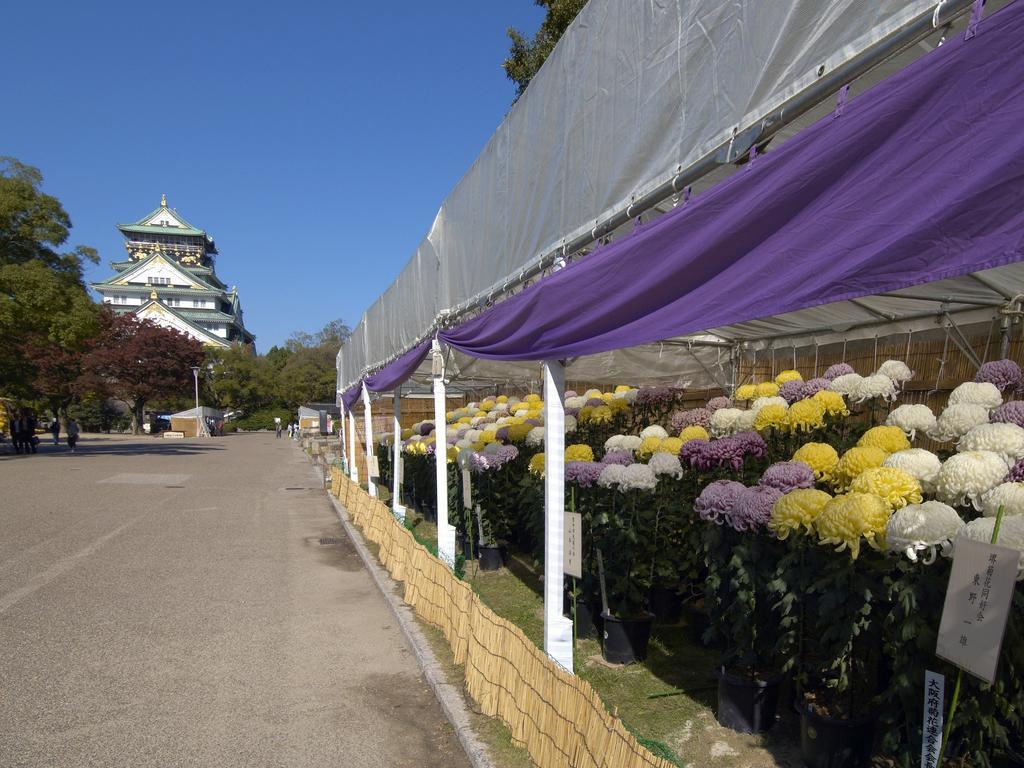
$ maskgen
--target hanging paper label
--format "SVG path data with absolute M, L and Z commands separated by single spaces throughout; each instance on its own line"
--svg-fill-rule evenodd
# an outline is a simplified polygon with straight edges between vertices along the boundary
M 462 471 L 462 487 L 463 505 L 465 509 L 472 509 L 472 491 L 471 474 L 469 470 L 464 468 Z
M 578 578 L 582 578 L 582 522 L 580 513 L 565 512 L 564 517 L 564 553 L 563 557 L 564 561 L 563 570 L 565 574 Z
M 954 560 L 940 624 L 936 654 L 989 684 L 994 682 L 999 655 L 1017 575 L 1021 551 L 975 541 L 961 536 L 956 540 Z
M 379 462 L 377 456 L 370 456 L 368 459 L 368 474 L 371 479 L 379 479 L 380 474 L 379 471 Z
M 945 676 L 935 672 L 926 670 L 924 692 L 924 711 L 921 762 L 921 768 L 937 768 L 942 739 L 943 723 L 944 691 Z

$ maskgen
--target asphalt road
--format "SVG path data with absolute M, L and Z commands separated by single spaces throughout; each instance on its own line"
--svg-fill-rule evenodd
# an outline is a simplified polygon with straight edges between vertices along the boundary
M 460 768 L 469 764 L 392 617 L 341 528 L 308 462 L 293 442 L 263 433 L 193 441 L 85 436 L 75 454 L 43 444 L 37 456 L 0 455 L 0 766 L 161 766 L 442 766 Z M 320 545 L 321 537 L 341 538 L 342 544 Z

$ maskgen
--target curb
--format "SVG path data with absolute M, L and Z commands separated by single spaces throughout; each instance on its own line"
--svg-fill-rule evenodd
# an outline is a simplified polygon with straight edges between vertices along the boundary
M 361 536 L 349 521 L 348 511 L 328 491 L 327 495 L 342 525 L 369 573 L 399 624 L 406 639 L 413 650 L 427 682 L 430 686 L 448 719 L 454 727 L 458 738 L 473 768 L 497 768 L 482 742 L 478 739 L 469 722 L 469 716 L 461 690 L 448 682 L 447 677 L 417 624 L 410 608 L 393 593 L 396 583 L 366 548 Z M 314 472 L 323 479 L 324 473 L 317 467 L 313 467 Z

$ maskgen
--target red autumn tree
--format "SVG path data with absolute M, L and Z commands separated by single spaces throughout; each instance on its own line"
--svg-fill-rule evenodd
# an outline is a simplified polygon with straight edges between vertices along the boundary
M 140 320 L 130 314 L 118 316 L 105 311 L 101 324 L 101 332 L 83 359 L 83 374 L 79 381 L 79 392 L 91 392 L 123 401 L 131 409 L 133 430 L 137 435 L 141 430 L 144 408 L 152 400 L 188 393 L 193 382 L 192 367 L 202 365 L 205 353 L 200 342 L 177 330 L 165 327 L 148 320 Z
M 36 335 L 23 345 L 21 350 L 25 361 L 31 369 L 30 384 L 34 392 L 46 400 L 54 416 L 67 420 L 67 409 L 79 393 L 79 381 L 82 375 L 83 344 L 67 346 L 49 339 L 41 335 Z

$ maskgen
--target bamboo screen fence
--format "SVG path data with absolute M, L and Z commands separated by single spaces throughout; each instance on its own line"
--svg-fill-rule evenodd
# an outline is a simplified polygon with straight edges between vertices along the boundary
M 422 619 L 439 628 L 447 640 L 457 663 L 465 669 L 467 692 L 486 715 L 499 718 L 510 728 L 514 742 L 524 747 L 539 768 L 671 768 L 670 764 L 647 751 L 618 719 L 610 714 L 589 684 L 564 671 L 535 646 L 518 627 L 494 614 L 463 581 L 419 543 L 382 502 L 373 499 L 336 467 L 331 469 L 332 491 L 368 539 L 379 546 L 379 559 L 395 580 L 404 582 L 404 599 Z

